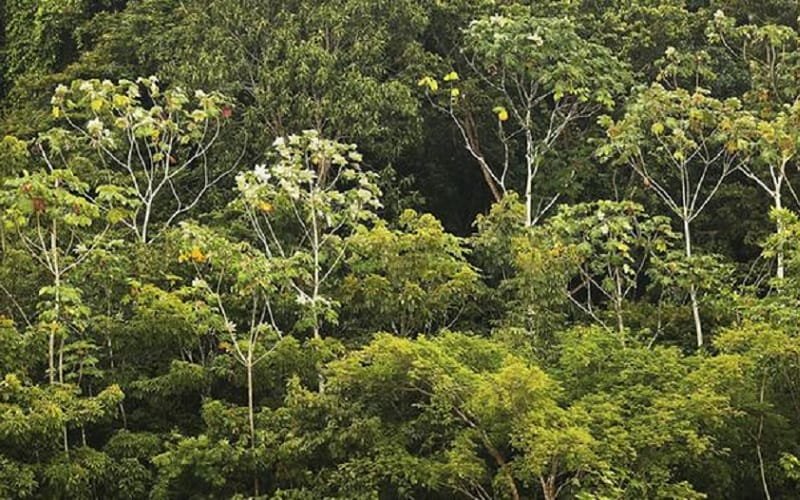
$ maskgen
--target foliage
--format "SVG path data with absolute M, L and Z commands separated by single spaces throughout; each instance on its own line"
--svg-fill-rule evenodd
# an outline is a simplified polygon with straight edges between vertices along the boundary
M 340 293 L 345 312 L 349 317 L 360 320 L 359 328 L 367 332 L 385 330 L 403 336 L 437 332 L 440 328 L 452 325 L 470 306 L 478 287 L 478 274 L 467 261 L 462 242 L 454 236 L 446 233 L 436 219 L 429 214 L 420 215 L 412 210 L 405 210 L 398 220 L 399 230 L 393 230 L 380 223 L 372 229 L 360 228 L 349 240 L 349 254 L 345 261 L 349 272 L 343 277 Z
M 510 9 L 507 15 L 496 14 L 472 21 L 465 32 L 463 49 L 468 67 L 476 82 L 466 82 L 466 88 L 462 91 L 458 72 L 450 72 L 442 78 L 449 91 L 444 103 L 437 106 L 449 114 L 461 135 L 467 149 L 477 162 L 496 202 L 515 185 L 521 186 L 525 201 L 525 223 L 532 226 L 557 200 L 575 172 L 547 172 L 546 177 L 558 179 L 562 185 L 555 188 L 555 192 L 533 192 L 545 174 L 540 172 L 546 165 L 545 160 L 555 145 L 576 123 L 602 109 L 613 106 L 613 97 L 624 89 L 627 78 L 626 69 L 606 48 L 581 38 L 572 22 L 562 18 L 538 18 L 523 9 Z M 502 158 L 494 159 L 484 153 L 485 145 L 477 127 L 475 115 L 482 111 L 480 107 L 487 91 L 489 99 L 495 100 L 492 111 L 496 116 L 497 138 L 502 145 Z M 440 86 L 437 80 L 427 75 L 418 82 L 434 95 Z M 517 161 L 525 165 L 524 170 L 516 167 Z
M 76 80 L 68 87 L 61 85 L 57 87 L 51 100 L 53 117 L 65 119 L 100 155 L 110 170 L 119 172 L 115 177 L 124 183 L 138 204 L 126 222 L 142 242 L 148 243 L 155 233 L 151 227 L 154 218 L 160 215 L 162 228 L 168 227 L 174 220 L 195 207 L 207 190 L 219 182 L 231 169 L 220 171 L 209 168 L 207 154 L 219 136 L 222 122 L 233 113 L 224 96 L 216 92 L 207 94 L 201 90 L 189 93 L 180 88 L 161 89 L 155 76 L 134 81 L 122 80 L 115 84 L 108 80 Z M 187 184 L 200 184 L 199 188 L 187 189 Z
M 0 498 L 98 499 L 193 498 L 667 499 L 800 497 L 800 342 L 800 222 L 798 218 L 798 4 L 791 0 L 543 0 L 539 1 L 201 0 L 8 0 L 0 8 L 0 473 Z

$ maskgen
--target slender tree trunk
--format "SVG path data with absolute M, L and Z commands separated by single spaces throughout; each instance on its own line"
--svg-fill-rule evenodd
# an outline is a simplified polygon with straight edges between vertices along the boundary
M 141 239 L 142 243 L 147 243 L 148 229 L 151 213 L 152 206 L 149 200 L 145 205 L 145 210 L 144 219 L 142 224 L 141 235 Z
M 54 308 L 55 324 L 51 328 L 48 345 L 48 357 L 49 379 L 50 384 L 54 384 L 56 376 L 55 357 L 56 328 L 60 326 L 60 322 L 61 296 L 60 292 L 61 284 L 61 272 L 58 258 L 57 241 L 57 223 L 53 221 L 50 234 L 51 265 L 54 278 Z M 63 378 L 59 375 L 59 379 Z
M 248 417 L 251 447 L 255 449 L 255 435 L 254 412 L 254 401 L 253 378 L 253 373 L 252 352 L 248 352 L 247 371 L 247 379 L 248 401 Z
M 55 384 L 55 337 L 56 335 L 55 328 L 51 327 L 48 343 L 48 375 L 50 384 Z
M 464 123 L 463 136 L 465 140 L 467 149 L 471 152 L 478 162 L 480 169 L 485 181 L 491 192 L 495 202 L 500 202 L 504 196 L 505 190 L 505 186 L 498 186 L 492 176 L 491 168 L 486 161 L 481 150 L 474 120 L 471 113 L 468 112 Z M 453 115 L 453 119 L 458 123 L 458 121 Z
M 61 309 L 61 270 L 58 255 L 57 238 L 58 240 L 58 227 L 56 221 L 52 221 L 50 236 L 51 264 L 54 277 L 54 307 L 55 323 L 60 331 L 61 321 L 60 313 Z M 55 354 L 56 328 L 51 328 L 48 345 L 49 380 L 50 384 L 54 384 L 56 371 L 55 362 Z M 59 359 L 58 366 L 58 379 L 59 383 L 63 383 L 63 350 L 65 333 L 61 333 L 59 341 L 58 355 Z M 63 448 L 65 453 L 69 454 L 68 429 L 66 422 L 62 428 Z M 56 189 L 58 186 L 58 181 L 56 181 Z
M 703 343 L 703 333 L 701 319 L 699 309 L 699 304 L 696 285 L 692 282 L 689 292 L 694 323 L 695 327 L 697 347 L 702 347 Z M 683 224 L 685 247 L 685 254 L 687 258 L 692 258 L 692 249 L 689 220 L 687 215 L 683 216 Z
M 526 184 L 525 194 L 526 212 L 526 218 L 525 223 L 526 227 L 530 227 L 532 223 L 532 205 L 533 201 L 532 196 L 532 184 L 533 180 L 530 170 L 527 175 Z
M 128 422 L 127 421 L 127 415 L 125 411 L 125 409 L 122 403 L 123 402 L 120 402 L 119 407 L 122 419 L 124 429 L 127 429 Z
M 317 309 L 317 302 L 319 293 L 320 283 L 319 238 L 319 234 L 315 202 L 316 197 L 312 195 L 312 237 L 313 269 L 313 290 L 312 294 L 313 334 L 316 340 L 320 340 L 320 330 Z
M 317 305 L 320 289 L 320 251 L 319 230 L 316 211 L 316 197 L 312 194 L 312 242 L 313 246 L 312 250 L 313 256 L 313 289 L 312 296 L 313 318 L 313 335 L 315 340 L 321 340 L 321 336 Z M 324 378 L 320 368 L 320 372 L 318 375 L 319 393 L 324 393 Z
M 526 121 L 525 125 L 526 131 L 526 166 L 527 168 L 525 194 L 526 214 L 526 227 L 531 227 L 533 218 L 532 208 L 533 200 L 533 183 L 536 167 L 535 169 L 536 156 L 534 151 L 533 136 L 530 127 L 530 110 L 526 115 Z
M 620 338 L 623 338 L 624 330 L 624 324 L 622 310 L 623 297 L 621 280 L 619 274 L 618 268 L 615 272 L 616 292 L 614 299 L 616 318 L 617 316 L 617 325 Z
M 253 368 L 253 346 L 251 341 L 251 344 L 248 348 L 247 359 L 246 363 L 247 375 L 248 405 L 248 418 L 250 438 L 251 449 L 253 453 L 253 459 L 255 459 L 256 439 L 254 416 L 254 391 Z M 254 496 L 259 496 L 259 485 L 257 472 L 254 471 L 253 483 L 254 491 Z
M 777 268 L 776 275 L 779 280 L 783 280 L 785 277 L 785 269 L 783 245 L 780 243 L 777 253 Z M 783 208 L 782 203 L 781 187 L 778 183 L 774 195 L 774 207 L 779 210 Z M 777 222 L 776 232 L 780 236 L 784 229 L 780 217 Z
M 65 334 L 61 336 L 59 341 L 58 356 L 58 377 L 59 383 L 64 383 L 64 352 L 65 338 Z
M 759 418 L 759 424 L 756 445 L 756 450 L 759 463 L 760 476 L 763 490 L 766 500 L 771 500 L 771 496 L 766 477 L 765 466 L 761 446 L 761 439 L 763 431 L 764 417 L 762 412 Z M 759 403 L 763 406 L 766 380 L 764 376 L 761 384 L 759 398 Z

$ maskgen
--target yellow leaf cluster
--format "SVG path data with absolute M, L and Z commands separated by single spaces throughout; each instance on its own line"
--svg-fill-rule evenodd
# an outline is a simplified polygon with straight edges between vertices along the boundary
M 418 86 L 424 87 L 423 86 L 428 88 L 430 92 L 436 92 L 439 87 L 438 81 L 430 76 L 425 76 L 418 81 Z
M 446 82 L 450 82 L 459 80 L 459 78 L 458 74 L 454 71 L 451 72 L 444 76 L 443 80 Z
M 506 108 L 501 106 L 497 106 L 493 110 L 496 114 L 499 121 L 504 122 L 508 120 L 509 116 L 508 112 Z
M 206 261 L 207 257 L 198 246 L 193 246 L 189 252 L 184 253 L 179 256 L 178 261 L 182 263 L 185 262 L 192 261 L 190 262 L 202 263 Z

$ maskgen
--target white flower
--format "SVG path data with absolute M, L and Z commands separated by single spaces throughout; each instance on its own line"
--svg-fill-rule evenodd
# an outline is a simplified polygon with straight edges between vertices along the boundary
M 500 26 L 504 26 L 505 25 L 507 20 L 504 16 L 498 15 L 492 15 L 489 20 L 492 24 L 496 24 Z
M 87 130 L 90 135 L 94 136 L 98 136 L 102 134 L 103 128 L 103 124 L 98 118 L 94 118 L 87 123 Z
M 268 182 L 271 178 L 271 175 L 267 169 L 266 164 L 261 164 L 254 167 L 253 173 L 258 180 L 264 183 Z
M 203 289 L 207 289 L 208 285 L 206 281 L 200 278 L 194 278 L 192 282 L 192 287 L 194 288 Z
M 528 40 L 533 42 L 535 45 L 539 46 L 543 45 L 544 39 L 537 33 L 534 34 L 526 36 Z

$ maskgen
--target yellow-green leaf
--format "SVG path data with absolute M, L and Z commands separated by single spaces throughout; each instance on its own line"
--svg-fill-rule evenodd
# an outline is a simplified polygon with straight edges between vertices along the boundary
M 509 116 L 508 112 L 506 108 L 501 106 L 496 106 L 498 107 L 493 108 L 493 112 L 497 115 L 499 121 L 504 122 L 508 120 Z
M 651 132 L 655 135 L 661 135 L 664 131 L 664 126 L 661 122 L 657 122 L 652 124 L 651 128 Z

